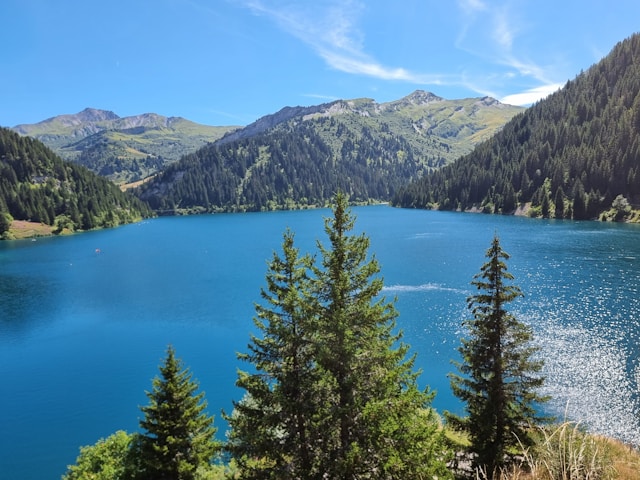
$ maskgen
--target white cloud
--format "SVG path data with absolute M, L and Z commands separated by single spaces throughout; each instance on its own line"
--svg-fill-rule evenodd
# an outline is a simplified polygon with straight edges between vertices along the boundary
M 549 84 L 529 89 L 523 92 L 508 95 L 499 100 L 502 102 L 507 104 L 525 106 L 530 105 L 544 98 L 553 93 L 562 87 L 562 84 L 556 83 L 552 84 Z
M 385 80 L 394 80 L 405 81 L 417 84 L 425 84 L 440 85 L 445 83 L 445 76 L 434 74 L 429 75 L 412 72 L 403 68 L 393 68 L 382 65 L 374 60 L 365 55 L 355 56 L 346 55 L 338 51 L 319 49 L 319 54 L 331 67 L 346 73 L 359 74 L 373 77 Z

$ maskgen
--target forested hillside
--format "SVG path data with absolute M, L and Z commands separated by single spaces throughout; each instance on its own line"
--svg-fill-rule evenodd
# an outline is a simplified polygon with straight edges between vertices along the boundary
M 285 108 L 225 137 L 170 166 L 160 175 L 140 188 L 138 194 L 159 211 L 225 211 L 266 210 L 323 205 L 338 191 L 344 191 L 354 202 L 389 201 L 400 186 L 430 170 L 446 164 L 498 130 L 505 122 L 523 109 L 506 105 L 489 98 L 446 100 L 427 92 L 418 91 L 398 101 L 380 104 L 370 99 L 343 101 L 312 107 Z
M 88 230 L 93 228 L 113 226 L 130 222 L 151 214 L 147 205 L 131 195 L 122 192 L 111 182 L 94 174 L 85 168 L 64 161 L 38 140 L 27 137 L 22 137 L 9 129 L 0 128 L 0 236 L 6 236 L 12 220 L 28 220 L 56 227 L 58 231 Z
M 176 161 L 184 155 L 195 151 L 207 143 L 215 141 L 237 127 L 227 126 L 210 126 L 198 124 L 180 117 L 167 117 L 153 113 L 122 117 L 110 111 L 88 108 L 78 113 L 61 115 L 33 124 L 17 125 L 11 129 L 18 133 L 36 138 L 52 149 L 63 158 L 85 166 L 91 170 L 118 183 L 125 183 L 142 179 L 159 171 L 166 165 Z
M 640 35 L 635 35 L 617 45 L 607 57 L 569 82 L 560 90 L 515 117 L 497 134 L 454 163 L 411 183 L 397 192 L 393 202 L 396 206 L 450 210 L 481 209 L 486 212 L 513 213 L 519 207 L 531 207 L 530 215 L 557 218 L 592 219 L 601 215 L 618 220 L 627 217 L 632 208 L 640 207 Z

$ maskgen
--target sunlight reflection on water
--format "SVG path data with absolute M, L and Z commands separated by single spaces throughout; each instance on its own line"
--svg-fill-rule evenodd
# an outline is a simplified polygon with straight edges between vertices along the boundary
M 627 352 L 621 350 L 615 342 L 598 336 L 579 325 L 569 327 L 565 324 L 560 325 L 551 319 L 545 322 L 535 322 L 532 318 L 532 323 L 537 323 L 539 341 L 545 361 L 544 373 L 547 379 L 544 393 L 551 396 L 548 408 L 561 420 L 566 418 L 579 422 L 593 431 L 603 433 L 633 444 L 640 444 L 640 434 L 638 422 L 635 387 L 625 374 Z
M 569 282 L 552 285 L 537 282 L 535 274 L 530 287 L 534 298 L 539 295 L 541 299 L 523 308 L 520 318 L 534 327 L 545 363 L 546 386 L 544 392 L 551 397 L 548 408 L 559 420 L 568 419 L 579 422 L 592 431 L 614 437 L 634 445 L 640 445 L 640 433 L 637 365 L 639 303 L 634 294 L 637 280 L 624 279 L 630 272 L 618 270 L 610 258 L 594 261 L 593 271 L 588 274 L 582 271 L 574 283 Z M 537 280 L 542 282 L 545 276 L 541 274 Z M 576 261 L 584 262 L 584 258 Z

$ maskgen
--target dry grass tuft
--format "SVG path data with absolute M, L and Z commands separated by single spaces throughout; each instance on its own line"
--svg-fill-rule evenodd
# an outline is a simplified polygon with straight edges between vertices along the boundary
M 493 476 L 481 471 L 475 473 L 474 480 L 640 480 L 640 452 L 626 444 L 606 437 L 588 434 L 576 423 L 567 421 L 562 424 L 538 428 L 534 447 L 524 449 L 522 466 L 514 466 Z

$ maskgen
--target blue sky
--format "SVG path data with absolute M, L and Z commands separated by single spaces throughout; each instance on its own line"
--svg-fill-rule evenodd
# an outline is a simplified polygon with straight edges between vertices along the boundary
M 369 97 L 381 102 L 398 99 L 419 88 L 449 99 L 489 95 L 507 103 L 528 104 L 550 93 L 605 56 L 615 44 L 639 30 L 640 1 L 630 0 L 169 0 L 0 0 L 2 54 L 0 58 L 0 126 L 37 122 L 59 114 L 75 113 L 87 107 L 111 110 L 121 116 L 152 112 L 168 116 L 181 116 L 207 125 L 245 125 L 284 106 L 311 105 L 338 99 Z

